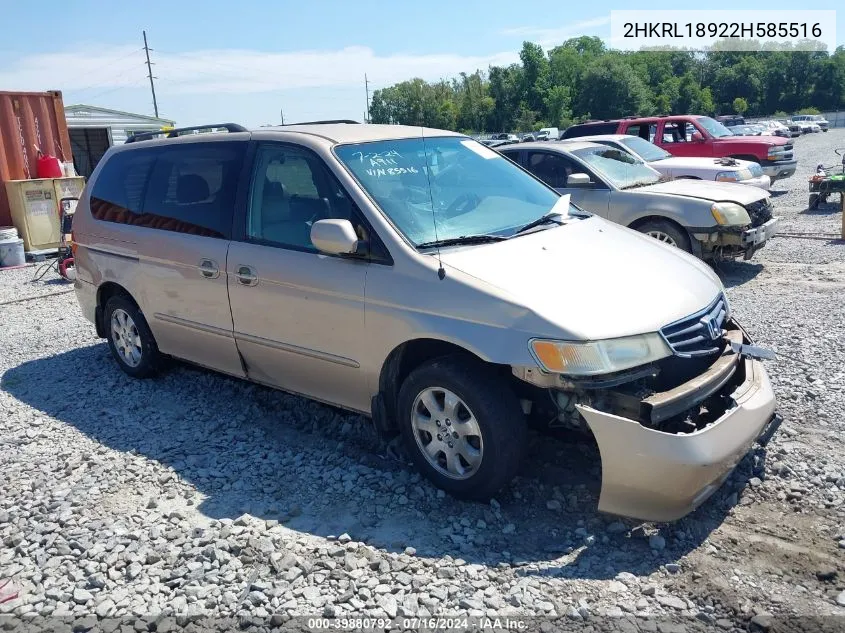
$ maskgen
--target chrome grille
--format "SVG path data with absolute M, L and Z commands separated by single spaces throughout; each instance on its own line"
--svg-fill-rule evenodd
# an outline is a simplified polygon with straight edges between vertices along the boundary
M 687 358 L 702 356 L 720 353 L 721 349 L 719 343 L 724 333 L 724 325 L 727 318 L 727 304 L 724 296 L 720 294 L 707 308 L 661 329 L 662 335 L 676 356 Z
M 752 227 L 758 227 L 770 220 L 773 216 L 773 207 L 770 196 L 764 199 L 745 206 L 746 209 L 752 222 Z

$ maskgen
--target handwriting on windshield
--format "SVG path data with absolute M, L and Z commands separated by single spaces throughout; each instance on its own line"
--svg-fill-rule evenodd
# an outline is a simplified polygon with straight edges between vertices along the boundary
M 395 167 L 389 168 L 367 169 L 364 171 L 369 175 L 378 178 L 385 176 L 396 176 L 404 174 L 415 174 L 420 173 L 416 167 L 410 166 L 408 167 Z
M 359 162 L 369 161 L 370 167 L 388 167 L 394 165 L 399 165 L 396 159 L 402 157 L 398 151 L 394 150 L 389 150 L 381 152 L 355 152 L 351 155 L 359 157 Z

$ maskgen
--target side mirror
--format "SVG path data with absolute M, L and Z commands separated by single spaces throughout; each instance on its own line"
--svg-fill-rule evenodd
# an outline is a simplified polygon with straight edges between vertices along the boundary
M 571 173 L 567 178 L 566 183 L 567 187 L 590 187 L 593 183 L 588 174 L 582 173 Z
M 333 255 L 354 254 L 357 250 L 359 241 L 351 222 L 345 219 L 325 219 L 314 222 L 311 227 L 310 236 L 312 242 L 320 252 Z
M 704 138 L 700 132 L 694 132 L 691 137 L 691 141 L 694 142 L 703 142 Z

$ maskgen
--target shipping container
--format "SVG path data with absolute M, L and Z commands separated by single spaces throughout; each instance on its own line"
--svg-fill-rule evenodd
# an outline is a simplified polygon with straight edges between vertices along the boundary
M 37 147 L 45 154 L 58 157 L 63 162 L 72 160 L 69 137 L 65 117 L 61 91 L 37 92 L 0 92 L 0 226 L 11 224 L 11 215 L 5 182 L 9 181 L 36 178 Z

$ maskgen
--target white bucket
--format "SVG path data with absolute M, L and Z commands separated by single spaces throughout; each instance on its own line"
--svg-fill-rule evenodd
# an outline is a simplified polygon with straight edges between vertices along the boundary
M 23 239 L 15 238 L 10 240 L 0 240 L 0 267 L 18 266 L 26 263 L 23 243 Z

